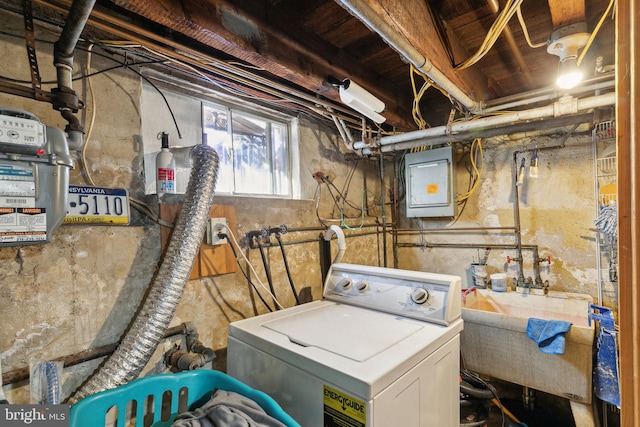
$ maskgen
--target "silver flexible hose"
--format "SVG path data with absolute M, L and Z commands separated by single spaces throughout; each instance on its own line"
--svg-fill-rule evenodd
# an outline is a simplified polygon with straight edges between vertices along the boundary
M 171 321 L 191 272 L 193 263 L 203 238 L 217 180 L 219 163 L 216 151 L 208 146 L 198 145 L 190 152 L 193 166 L 183 205 L 168 246 L 164 260 L 142 308 L 121 343 L 115 351 L 95 373 L 69 398 L 68 403 L 72 405 L 84 398 L 101 391 L 118 387 L 136 379 L 155 351 L 164 333 Z

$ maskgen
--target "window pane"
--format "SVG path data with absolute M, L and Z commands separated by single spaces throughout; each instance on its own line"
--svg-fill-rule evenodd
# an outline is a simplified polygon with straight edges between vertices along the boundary
M 288 145 L 287 143 L 288 139 L 287 127 L 281 124 L 273 123 L 271 127 L 271 133 L 273 156 L 274 194 L 281 195 L 288 195 L 290 187 L 289 176 Z
M 232 153 L 232 147 L 230 135 L 228 128 L 228 115 L 227 110 L 223 107 L 205 106 L 203 108 L 203 127 L 204 131 L 207 136 L 207 144 L 215 149 L 219 157 L 219 171 L 215 191 L 219 193 L 232 193 L 234 190 L 234 169 Z
M 255 194 L 272 194 L 271 183 L 270 149 L 266 131 L 267 127 L 267 121 L 234 112 L 232 116 L 232 126 L 234 155 L 236 178 L 235 183 L 237 192 Z

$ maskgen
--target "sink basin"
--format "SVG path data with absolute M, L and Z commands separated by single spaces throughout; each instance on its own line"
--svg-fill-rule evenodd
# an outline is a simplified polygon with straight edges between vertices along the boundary
M 494 292 L 488 289 L 479 289 L 462 296 L 462 317 L 465 323 L 461 338 L 461 348 L 464 367 L 469 370 L 587 404 L 591 402 L 592 386 L 592 348 L 595 328 L 588 321 L 589 306 L 593 300 L 590 295 L 550 291 L 547 296 L 512 292 Z M 561 355 L 544 354 L 526 334 L 527 322 L 532 317 L 548 320 L 563 320 L 573 323 L 570 329 L 565 335 L 565 353 Z

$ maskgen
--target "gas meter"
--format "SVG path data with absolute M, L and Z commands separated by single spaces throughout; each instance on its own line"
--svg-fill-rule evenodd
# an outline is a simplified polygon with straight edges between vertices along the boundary
M 64 132 L 57 128 L 43 125 L 36 116 L 28 112 L 12 108 L 0 107 L 0 247 L 44 243 L 50 241 L 52 232 L 61 224 L 66 216 L 69 178 L 69 172 L 74 166 Z

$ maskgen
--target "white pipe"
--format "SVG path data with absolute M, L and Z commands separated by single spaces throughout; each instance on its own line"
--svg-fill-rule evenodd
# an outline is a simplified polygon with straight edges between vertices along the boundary
M 332 238 L 333 234 L 336 234 L 338 242 L 338 252 L 331 263 L 335 263 L 333 264 L 340 262 L 343 256 L 346 249 L 346 241 L 343 230 L 339 226 L 335 225 L 329 226 L 324 235 L 324 240 L 329 242 Z
M 378 145 L 383 146 L 406 142 L 439 137 L 461 133 L 481 130 L 497 126 L 512 124 L 523 121 L 564 116 L 604 106 L 614 105 L 616 101 L 616 94 L 612 92 L 603 95 L 580 99 L 569 97 L 562 98 L 556 102 L 547 106 L 495 116 L 459 122 L 455 122 L 449 126 L 443 126 L 383 137 L 376 141 Z M 366 148 L 367 144 L 361 141 L 354 143 L 354 149 Z
M 363 0 L 336 0 L 336 2 L 349 11 L 374 32 L 381 36 L 385 42 L 410 62 L 420 71 L 425 74 L 439 86 L 474 114 L 481 112 L 481 103 L 472 99 L 452 82 L 446 75 L 439 70 L 401 35 L 390 26 Z
M 529 96 L 525 98 L 504 103 L 497 103 L 493 106 L 488 106 L 485 104 L 481 114 L 485 114 L 497 111 L 506 110 L 516 107 L 547 101 L 550 101 L 559 98 L 557 91 L 545 89 L 539 92 L 543 94 Z M 615 86 L 615 80 L 611 79 L 606 81 L 589 85 L 581 85 L 580 87 L 566 93 L 568 95 L 572 95 L 578 93 L 583 93 L 596 92 L 600 90 L 612 88 Z

